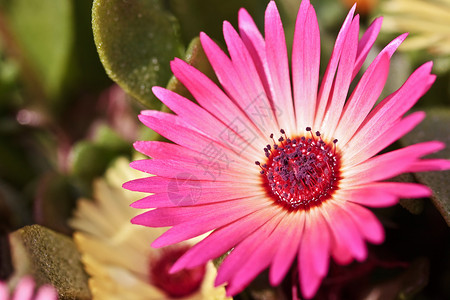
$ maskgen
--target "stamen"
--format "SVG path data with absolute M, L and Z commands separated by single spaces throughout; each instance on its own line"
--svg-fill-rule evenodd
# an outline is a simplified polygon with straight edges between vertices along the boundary
M 338 184 L 339 178 L 340 158 L 336 153 L 336 148 L 337 139 L 333 139 L 333 147 L 324 141 L 321 134 L 318 130 L 313 135 L 311 127 L 307 127 L 305 130 L 311 134 L 311 139 L 304 136 L 292 138 L 288 137 L 283 129 L 279 130 L 282 135 L 276 143 L 272 133 L 270 136 L 274 143 L 272 148 L 269 144 L 263 149 L 267 158 L 267 163 L 262 164 L 258 161 L 254 163 L 260 167 L 268 193 L 273 197 L 274 202 L 283 206 L 290 210 L 296 210 L 300 209 L 307 210 L 322 203 L 331 197 Z
M 338 141 L 338 139 L 334 139 L 333 142 L 333 153 L 336 154 L 336 145 Z

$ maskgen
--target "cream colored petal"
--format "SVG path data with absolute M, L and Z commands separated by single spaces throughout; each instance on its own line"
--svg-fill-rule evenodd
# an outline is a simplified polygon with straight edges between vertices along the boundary
M 117 267 L 113 265 L 105 265 L 88 256 L 84 256 L 83 261 L 88 272 L 91 276 L 89 283 L 90 288 L 93 295 L 93 299 L 97 300 L 122 299 L 138 300 L 167 299 L 167 296 L 157 288 L 140 279 L 126 269 Z
M 428 48 L 430 45 L 438 43 L 442 38 L 441 36 L 437 35 L 428 35 L 425 34 L 421 35 L 416 35 L 409 38 L 400 46 L 403 50 L 414 50 L 424 48 Z
M 446 34 L 450 33 L 449 24 L 428 20 L 422 20 L 415 18 L 405 17 L 401 16 L 397 16 L 392 18 L 386 17 L 384 18 L 383 23 L 384 29 L 388 30 L 405 31 L 412 33 L 419 32 L 424 32 L 434 34 L 438 33 L 442 34 Z
M 391 0 L 383 3 L 382 8 L 385 12 L 398 14 L 405 15 L 409 15 L 412 17 L 418 17 L 423 19 L 427 19 L 435 21 L 439 18 L 443 22 L 450 22 L 450 4 L 435 2 L 427 0 L 428 1 L 416 0 Z
M 94 200 L 80 199 L 73 218 L 69 223 L 77 231 L 74 235 L 74 239 L 82 255 L 82 260 L 87 272 L 91 277 L 89 284 L 93 294 L 93 299 L 126 299 L 135 300 L 170 299 L 165 293 L 150 283 L 150 260 L 159 256 L 161 250 L 152 248 L 150 244 L 168 228 L 149 228 L 131 224 L 130 219 L 143 211 L 129 207 L 129 204 L 143 197 L 143 195 L 122 189 L 122 184 L 127 181 L 148 175 L 132 170 L 129 166 L 129 162 L 125 159 L 119 159 L 106 173 L 105 178 L 96 180 L 94 184 Z M 212 263 L 208 263 L 204 281 L 198 292 L 183 299 L 189 300 L 194 299 L 204 300 L 213 299 L 226 299 L 224 287 L 215 288 L 214 283 L 216 271 Z M 192 244 L 198 242 L 202 238 L 196 238 L 187 242 Z

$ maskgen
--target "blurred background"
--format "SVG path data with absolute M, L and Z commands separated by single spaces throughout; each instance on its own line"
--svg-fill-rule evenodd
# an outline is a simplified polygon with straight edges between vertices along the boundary
M 153 85 L 165 86 L 189 97 L 188 93 L 171 75 L 169 63 L 174 57 L 181 57 L 214 78 L 197 38 L 201 30 L 222 44 L 222 20 L 228 20 L 236 27 L 239 7 L 246 7 L 261 29 L 267 0 L 230 1 L 210 0 L 99 0 L 94 3 L 90 0 L 0 0 L 0 280 L 11 280 L 17 272 L 17 257 L 26 256 L 31 266 L 20 266 L 23 273 L 38 274 L 43 265 L 32 262 L 49 255 L 56 266 L 68 259 L 53 251 L 27 242 L 27 234 L 41 234 L 58 243 L 61 235 L 72 243 L 75 228 L 68 221 L 73 219 L 79 198 L 94 199 L 102 192 L 96 192 L 94 183 L 120 158 L 129 160 L 136 156 L 131 144 L 138 139 L 160 139 L 158 135 L 139 123 L 136 115 L 143 109 L 165 109 L 150 91 Z M 449 172 L 436 173 L 404 175 L 400 180 L 421 182 L 430 186 L 436 192 L 432 199 L 405 200 L 395 207 L 375 210 L 387 230 L 387 239 L 383 245 L 370 248 L 368 261 L 344 267 L 333 265 L 318 294 L 317 299 L 450 299 L 450 209 Z M 437 139 L 450 144 L 450 0 L 367 0 L 358 2 L 357 11 L 361 16 L 361 33 L 376 16 L 385 15 L 384 24 L 369 62 L 388 42 L 401 33 L 409 31 L 411 35 L 393 58 L 384 97 L 398 89 L 415 68 L 430 60 L 434 61 L 434 73 L 438 75 L 436 83 L 415 108 L 427 112 L 428 117 L 417 129 L 394 146 L 404 146 L 421 141 Z M 321 68 L 324 70 L 343 20 L 354 0 L 312 0 L 319 18 L 322 48 Z M 41 276 L 37 283 L 50 283 L 57 286 L 61 299 L 87 299 L 91 297 L 84 268 L 80 266 L 67 289 L 79 288 L 64 294 L 59 274 Z M 290 299 L 289 287 L 270 288 L 262 275 L 236 299 Z M 289 48 L 300 0 L 278 0 Z M 13 233 L 25 246 L 25 251 L 19 250 L 11 240 Z M 450 158 L 450 152 L 446 148 L 437 157 Z M 28 233 L 31 224 L 40 224 Z M 69 259 L 80 259 L 76 254 Z

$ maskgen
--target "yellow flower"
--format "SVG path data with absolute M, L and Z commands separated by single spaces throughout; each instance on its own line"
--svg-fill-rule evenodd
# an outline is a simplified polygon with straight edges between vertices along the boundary
M 385 16 L 382 29 L 391 32 L 401 32 L 408 31 L 411 35 L 403 44 L 399 49 L 408 50 L 412 50 L 425 49 L 434 54 L 446 55 L 450 54 L 450 0 L 391 0 L 383 2 L 381 6 L 382 12 Z
M 167 247 L 160 249 L 152 249 L 150 243 L 167 229 L 156 228 L 152 230 L 131 224 L 130 220 L 139 212 L 128 205 L 140 198 L 139 194 L 122 189 L 122 184 L 126 181 L 142 175 L 138 172 L 129 168 L 127 159 L 119 159 L 112 168 L 108 170 L 104 178 L 94 181 L 94 201 L 87 199 L 79 199 L 74 219 L 70 220 L 70 224 L 75 230 L 74 239 L 82 255 L 82 260 L 87 272 L 90 276 L 89 285 L 94 299 L 106 299 L 110 300 L 119 299 L 135 300 L 168 299 L 225 299 L 225 289 L 221 287 L 215 288 L 214 283 L 217 271 L 211 262 L 199 269 L 184 271 L 174 274 L 169 274 L 168 270 L 175 260 L 189 248 L 192 243 L 187 243 L 174 247 Z

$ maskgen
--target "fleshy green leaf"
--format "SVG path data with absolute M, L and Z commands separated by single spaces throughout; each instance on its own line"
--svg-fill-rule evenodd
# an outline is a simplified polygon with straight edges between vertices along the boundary
M 73 241 L 68 237 L 54 232 L 44 227 L 37 225 L 26 226 L 14 232 L 10 236 L 11 250 L 15 272 L 14 277 L 10 280 L 17 280 L 27 274 L 31 274 L 39 285 L 46 284 L 50 284 L 56 287 L 59 295 L 59 299 L 91 299 L 90 292 L 88 286 L 88 277 L 84 270 L 80 260 L 80 256 Z
M 15 54 L 22 65 L 22 72 L 27 74 L 23 76 L 30 81 L 37 81 L 47 97 L 54 98 L 60 93 L 64 79 L 73 40 L 73 17 L 72 4 L 70 0 L 1 0 L 0 4 L 5 16 L 8 34 L 4 36 L 5 47 L 9 48 L 11 53 Z
M 137 0 L 133 1 L 119 0 L 95 0 L 93 7 L 93 24 L 94 36 L 100 58 L 109 76 L 126 91 L 147 107 L 155 107 L 155 99 L 150 88 L 155 85 L 165 86 L 171 75 L 169 63 L 173 58 L 182 54 L 182 46 L 179 39 L 178 24 L 175 18 L 163 8 L 162 1 L 156 0 Z
M 431 155 L 427 158 L 439 158 L 450 159 L 450 109 L 446 108 L 434 108 L 426 111 L 427 115 L 424 121 L 420 124 L 411 132 L 401 139 L 401 143 L 405 146 L 425 141 L 438 140 L 444 142 L 447 146 L 445 149 L 437 153 Z M 418 181 L 430 187 L 433 191 L 432 201 L 450 227 L 450 171 L 437 171 L 435 172 L 427 172 L 415 173 L 414 175 Z

